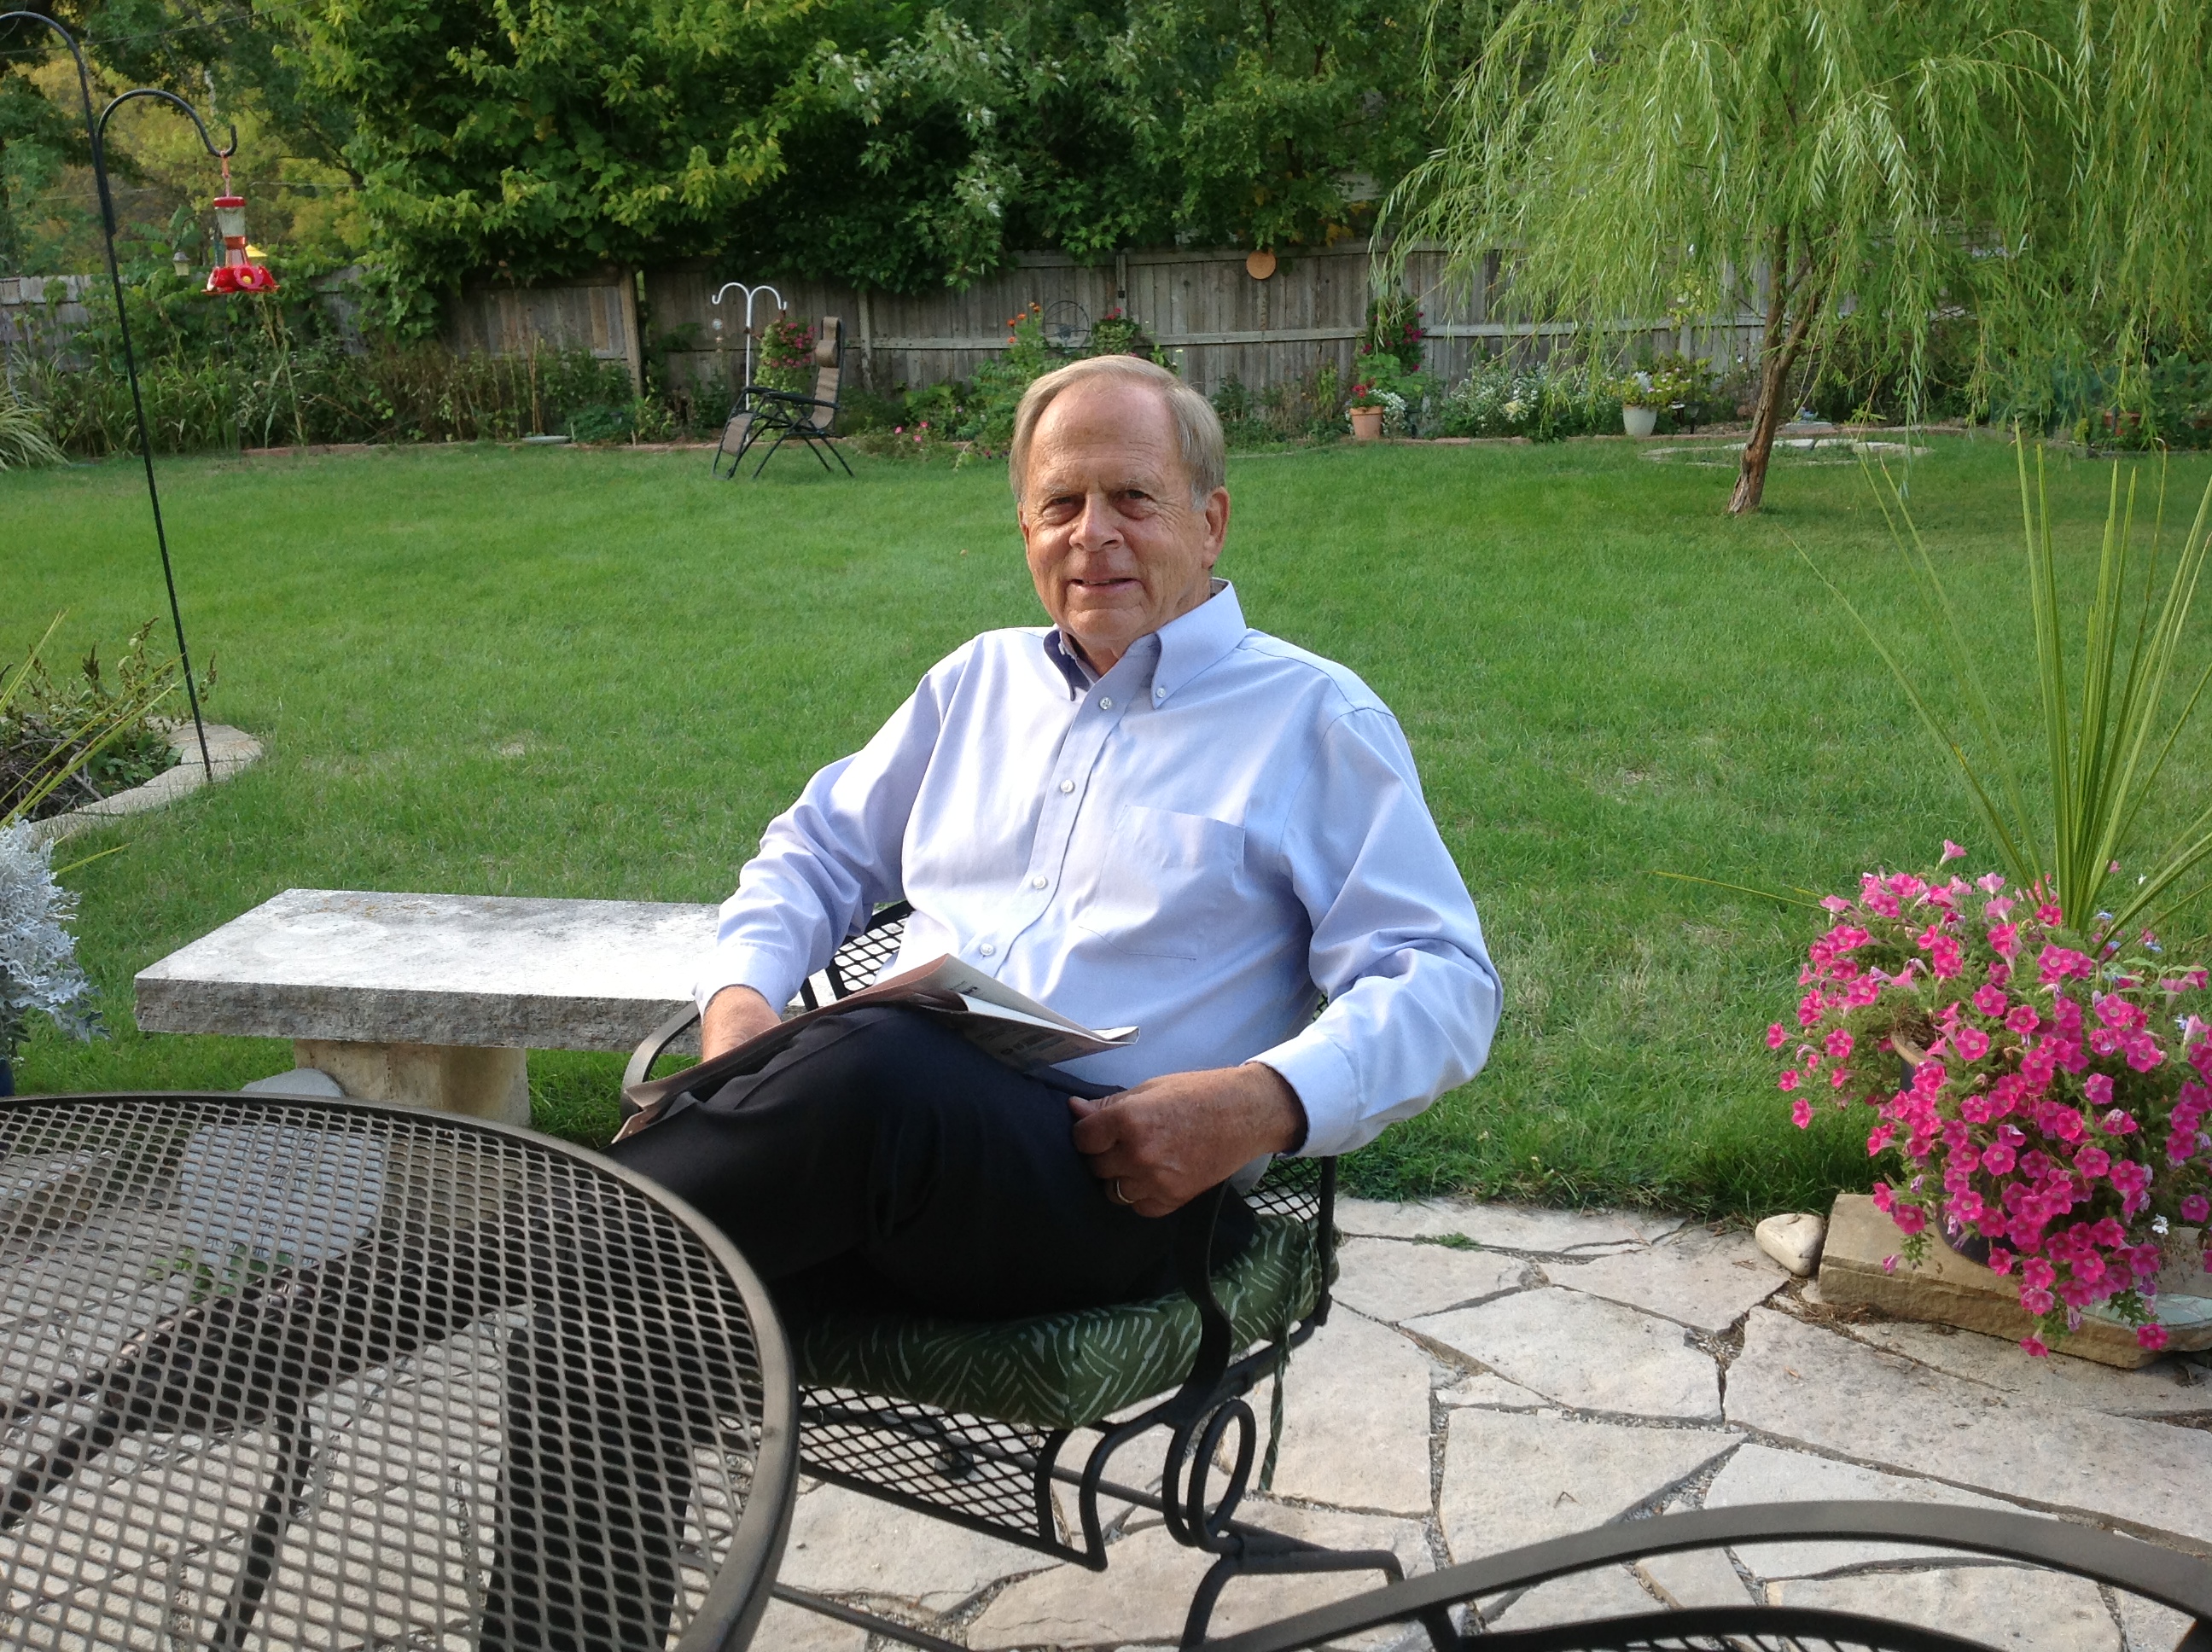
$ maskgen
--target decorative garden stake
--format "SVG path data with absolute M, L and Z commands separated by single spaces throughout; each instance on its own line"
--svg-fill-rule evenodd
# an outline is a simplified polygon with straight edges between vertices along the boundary
M 228 160 L 238 146 L 234 125 L 229 145 L 217 149 L 197 112 L 180 97 L 153 88 L 133 88 L 113 98 L 94 118 L 88 68 L 76 38 L 56 19 L 38 12 L 18 10 L 0 14 L 0 24 L 21 21 L 43 26 L 58 35 L 71 53 L 78 75 L 81 106 L 89 139 L 89 152 L 100 209 L 106 259 L 153 517 L 184 681 L 205 775 L 211 781 L 214 776 L 185 638 L 158 494 L 141 386 L 137 372 L 116 245 L 117 220 L 104 155 L 104 133 L 108 120 L 120 105 L 137 98 L 152 98 L 172 104 L 190 117 L 208 153 L 223 165 L 228 186 Z M 242 198 L 227 195 L 216 203 L 220 220 L 226 206 L 236 211 L 239 259 L 245 260 Z M 274 290 L 275 280 L 265 270 L 246 261 L 265 285 L 240 285 L 226 290 Z M 226 225 L 226 260 L 229 258 L 228 228 Z M 211 276 L 210 290 L 216 290 Z
M 210 273 L 204 290 L 210 294 L 275 292 L 279 285 L 272 272 L 252 258 L 246 234 L 244 197 L 233 193 L 227 155 L 219 155 L 223 173 L 224 192 L 212 202 L 222 245 L 222 260 Z

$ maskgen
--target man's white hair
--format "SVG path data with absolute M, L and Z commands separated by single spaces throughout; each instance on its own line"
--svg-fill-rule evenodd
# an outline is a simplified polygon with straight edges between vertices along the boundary
M 1225 481 L 1225 443 L 1219 419 L 1206 398 L 1169 370 L 1141 357 L 1111 354 L 1073 361 L 1042 376 L 1030 384 L 1017 409 L 1009 460 L 1010 483 L 1018 505 L 1024 499 L 1028 459 L 1036 428 L 1048 406 L 1064 392 L 1079 385 L 1103 381 L 1134 384 L 1156 392 L 1165 404 L 1175 424 L 1182 460 L 1190 479 L 1193 507 L 1198 509 Z

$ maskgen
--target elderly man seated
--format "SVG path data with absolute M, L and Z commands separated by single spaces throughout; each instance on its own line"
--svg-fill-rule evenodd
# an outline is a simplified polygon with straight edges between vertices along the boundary
M 767 1066 L 617 1143 L 614 1156 L 678 1192 L 725 1229 L 787 1305 L 856 1297 L 979 1319 L 1140 1298 L 1171 1286 L 1173 1224 L 1159 1219 L 1227 1178 L 1244 1186 L 1271 1154 L 1336 1155 L 1362 1145 L 1481 1067 L 1500 1011 L 1500 991 L 1469 896 L 1426 808 L 1406 740 L 1389 709 L 1351 671 L 1249 627 L 1232 586 L 1212 575 L 1231 520 L 1221 427 L 1206 399 L 1157 365 L 1112 355 L 1072 363 L 1036 381 L 1018 407 L 1010 469 L 1029 568 L 1052 628 L 990 631 L 946 656 L 860 751 L 824 768 L 767 831 L 721 914 L 717 946 L 696 989 L 709 1057 L 777 1024 L 779 1007 L 884 901 L 912 902 L 897 968 L 950 954 L 1085 1025 L 1139 1024 L 1136 1043 L 1056 1069 L 1017 1073 L 921 1011 L 879 1006 L 815 1023 Z M 1249 1215 L 1231 1200 L 1216 1254 L 1241 1242 Z

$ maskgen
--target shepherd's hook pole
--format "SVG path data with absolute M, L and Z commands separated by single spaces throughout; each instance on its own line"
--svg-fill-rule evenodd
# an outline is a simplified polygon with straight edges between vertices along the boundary
M 183 107 L 191 118 L 209 150 L 221 156 L 231 151 L 216 149 L 196 112 L 175 95 L 144 88 L 127 93 L 112 101 L 96 120 L 94 114 L 88 65 L 76 38 L 56 19 L 37 12 L 15 11 L 0 15 L 0 24 L 20 21 L 40 23 L 60 36 L 73 57 L 79 77 L 82 107 L 90 143 L 90 155 L 101 212 L 106 264 L 118 313 L 118 326 L 161 565 L 190 709 L 204 774 L 210 783 L 215 778 L 182 622 L 180 608 L 161 507 L 140 382 L 136 369 L 117 247 L 117 219 L 103 153 L 106 119 L 120 103 L 140 95 L 157 97 Z

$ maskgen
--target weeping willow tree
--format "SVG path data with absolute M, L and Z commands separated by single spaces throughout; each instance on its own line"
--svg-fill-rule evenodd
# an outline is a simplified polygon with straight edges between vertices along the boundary
M 1763 316 L 1753 426 L 1729 510 L 1758 508 L 1773 443 L 1803 368 L 1850 325 L 1860 358 L 1919 386 L 1938 318 L 1961 318 L 1978 328 L 1977 389 L 2041 360 L 2195 337 L 2203 301 L 2207 57 L 2203 7 L 2154 1 L 2104 8 L 2053 0 L 1524 0 L 1508 8 L 1479 58 L 1449 88 L 1443 143 L 1394 196 L 1387 217 L 1399 246 L 1437 240 L 1463 277 L 1502 250 L 1510 275 L 1504 302 L 1532 319 L 1618 328 L 1751 308 Z

